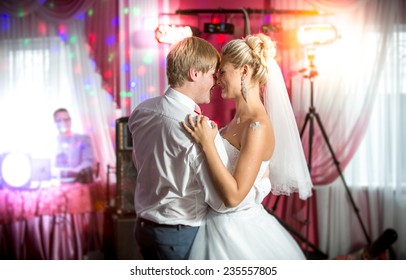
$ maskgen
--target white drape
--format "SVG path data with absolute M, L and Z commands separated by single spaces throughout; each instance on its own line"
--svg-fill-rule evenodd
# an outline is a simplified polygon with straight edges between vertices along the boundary
M 378 84 L 386 54 L 390 46 L 398 10 L 395 5 L 387 5 L 377 0 L 364 1 L 362 6 L 354 1 L 346 1 L 352 4 L 350 8 L 346 6 L 342 8 L 329 9 L 328 13 L 334 11 L 332 16 L 324 18 L 319 22 L 334 24 L 341 37 L 331 45 L 316 47 L 315 52 L 315 63 L 318 73 L 314 83 L 314 104 L 342 169 L 347 166 L 364 135 L 368 124 L 373 104 L 378 93 Z M 330 157 L 330 153 L 317 124 L 316 123 L 312 153 L 312 176 L 314 184 L 324 184 L 332 182 L 338 175 L 337 169 Z M 302 125 L 310 104 L 310 89 L 309 80 L 298 74 L 293 80 L 292 95 L 293 106 L 298 120 L 298 124 Z M 307 130 L 303 138 L 303 143 L 307 151 L 309 139 Z M 301 66 L 307 67 L 308 61 L 304 59 Z
M 66 24 L 54 25 L 46 23 L 34 16 L 29 16 L 22 18 L 13 18 L 3 19 L 3 29 L 1 33 L 0 44 L 0 128 L 2 134 L 0 138 L 0 154 L 12 151 L 22 151 L 39 158 L 49 157 L 49 144 L 56 134 L 56 129 L 53 119 L 53 111 L 60 107 L 65 107 L 70 111 L 72 119 L 72 127 L 75 132 L 88 134 L 91 138 L 95 153 L 96 159 L 100 164 L 100 176 L 105 179 L 107 164 L 115 164 L 115 157 L 113 139 L 115 124 L 114 104 L 111 96 L 102 89 L 100 78 L 89 55 L 86 42 L 84 38 L 83 21 L 73 21 Z M 47 36 L 40 36 L 44 33 L 50 34 Z
M 352 160 L 344 173 L 362 221 L 373 243 L 387 228 L 393 228 L 398 233 L 398 240 L 393 246 L 399 259 L 406 259 L 406 220 L 399 217 L 406 207 L 405 182 L 405 149 L 402 145 L 406 137 L 402 125 L 406 119 L 401 109 L 405 104 L 405 42 L 399 12 L 402 6 L 401 1 L 362 0 L 342 1 L 313 1 L 309 0 L 305 2 L 335 14 L 328 20 L 339 29 L 342 38 L 331 46 L 321 47 L 316 51 L 316 65 L 320 73 L 315 82 L 315 104 L 333 147 L 337 155 L 347 154 L 341 161 Z M 365 246 L 367 242 L 341 179 L 339 178 L 332 183 L 317 188 L 317 202 L 320 249 L 328 254 L 330 258 L 349 253 Z M 308 85 L 302 79 L 293 92 L 293 103 L 300 119 L 306 113 L 308 96 L 306 92 Z M 318 157 L 330 154 L 322 138 L 317 138 L 313 161 L 323 167 L 328 161 L 318 161 Z M 351 158 L 358 148 L 355 158 Z
M 353 160 L 347 168 L 345 174 L 351 186 L 358 188 L 353 191 L 362 194 L 362 198 L 367 202 L 362 210 L 370 226 L 371 235 L 375 237 L 382 233 L 383 229 L 392 228 L 397 232 L 398 238 L 394 246 L 399 259 L 406 259 L 406 220 L 403 216 L 406 211 L 406 150 L 404 144 L 406 140 L 406 133 L 404 129 L 406 118 L 405 110 L 406 106 L 406 27 L 397 31 L 392 41 L 391 48 L 387 53 L 387 57 L 378 86 L 379 92 L 375 102 L 368 131 Z

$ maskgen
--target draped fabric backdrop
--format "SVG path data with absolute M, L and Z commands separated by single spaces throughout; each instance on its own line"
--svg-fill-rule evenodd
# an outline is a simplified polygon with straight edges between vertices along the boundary
M 143 100 L 162 94 L 167 84 L 165 73 L 165 57 L 169 49 L 169 45 L 159 45 L 154 39 L 154 31 L 158 23 L 165 22 L 185 23 L 202 26 L 212 15 L 186 17 L 172 14 L 179 9 L 218 9 L 219 5 L 216 1 L 162 0 L 105 0 L 101 1 L 69 0 L 0 1 L 0 132 L 0 153 L 17 150 L 31 153 L 36 157 L 47 155 L 47 143 L 56 133 L 51 113 L 59 106 L 67 107 L 72 113 L 74 131 L 89 133 L 104 177 L 106 165 L 115 163 L 114 147 L 116 111 L 125 116 Z M 403 145 L 406 139 L 404 130 L 406 98 L 405 28 L 406 24 L 405 5 L 401 0 L 304 0 L 288 1 L 276 0 L 249 2 L 250 8 L 285 10 L 317 10 L 325 13 L 309 15 L 301 13 L 249 14 L 251 33 L 261 32 L 264 24 L 272 27 L 268 33 L 278 44 L 277 59 L 282 68 L 300 131 L 309 106 L 310 83 L 301 70 L 309 66 L 306 49 L 300 46 L 295 38 L 298 26 L 310 23 L 331 23 L 337 28 L 340 38 L 335 43 L 315 48 L 315 63 L 318 73 L 314 85 L 314 102 L 363 222 L 372 242 L 386 229 L 391 227 L 398 232 L 398 239 L 393 246 L 399 259 L 406 259 L 406 219 L 400 218 L 406 207 L 406 153 Z M 324 140 L 316 122 L 312 158 L 312 178 L 316 186 L 313 197 L 308 201 L 300 201 L 295 195 L 278 199 L 274 196 L 266 197 L 264 204 L 302 235 L 317 246 L 331 258 L 354 251 L 366 245 L 367 241 Z M 243 22 L 241 14 L 220 18 L 235 23 L 235 35 L 200 34 L 220 49 L 227 40 L 243 36 Z M 205 112 L 223 125 L 232 117 L 232 105 L 221 100 L 216 94 Z M 247 6 L 246 1 L 222 1 L 222 7 L 236 9 Z M 307 155 L 309 148 L 309 135 L 306 129 L 303 139 L 303 146 Z M 307 207 L 310 207 L 310 228 L 306 225 Z
M 388 228 L 394 228 L 398 234 L 398 240 L 394 245 L 399 259 L 406 259 L 406 220 L 399 217 L 406 207 L 405 184 L 405 150 L 401 143 L 406 139 L 401 125 L 406 120 L 400 109 L 406 105 L 404 99 L 406 91 L 405 68 L 405 11 L 401 1 L 362 0 L 334 1 L 317 1 L 307 0 L 316 8 L 333 14 L 324 22 L 334 24 L 342 38 L 330 45 L 316 48 L 315 63 L 319 74 L 314 83 L 315 106 L 344 174 L 355 202 L 355 206 L 360 210 L 361 221 L 364 225 L 371 241 L 375 240 Z M 313 182 L 317 185 L 317 215 L 319 230 L 319 247 L 332 258 L 353 252 L 366 245 L 367 241 L 345 189 L 329 151 L 316 123 L 313 146 L 312 171 Z M 310 82 L 299 75 L 292 80 L 292 101 L 299 125 L 301 124 L 309 106 Z M 308 135 L 306 131 L 302 143 L 308 152 Z M 302 66 L 306 66 L 305 59 Z

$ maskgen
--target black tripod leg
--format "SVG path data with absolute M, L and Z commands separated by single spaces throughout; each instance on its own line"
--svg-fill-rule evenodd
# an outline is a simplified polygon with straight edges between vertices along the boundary
M 295 236 L 301 241 L 305 243 L 306 243 L 306 245 L 311 247 L 322 259 L 327 259 L 327 255 L 320 251 L 315 245 L 308 241 L 308 239 L 300 235 L 300 234 L 281 219 L 275 215 L 274 215 L 272 211 L 271 211 L 265 207 L 264 207 L 266 211 L 277 219 L 287 230 Z M 308 250 L 306 250 L 306 252 L 307 254 Z M 309 259 L 309 258 L 307 255 L 306 257 Z
M 306 115 L 305 120 L 300 132 L 300 137 L 302 138 L 304 131 L 308 122 L 310 118 L 310 114 L 309 111 Z
M 308 123 L 310 124 L 309 131 L 309 141 L 308 160 L 308 168 L 310 175 L 311 173 L 312 161 L 312 148 L 313 138 L 314 128 L 313 117 L 314 119 L 313 112 L 314 112 L 313 107 L 311 107 L 306 115 L 304 123 L 301 130 L 300 135 L 301 139 L 302 139 L 305 129 Z M 310 223 L 310 208 L 311 204 L 310 202 L 310 198 L 307 198 L 306 219 L 304 223 L 305 223 L 306 229 L 306 233 L 305 240 L 309 239 Z M 306 245 L 306 249 L 305 250 L 307 259 L 309 253 L 308 248 L 309 242 L 307 240 Z
M 356 205 L 351 194 L 341 170 L 339 161 L 337 159 L 330 143 L 327 135 L 320 119 L 319 115 L 315 112 L 316 119 L 322 133 L 324 139 L 327 145 L 336 167 L 344 186 L 353 208 L 355 212 L 361 226 L 364 234 L 369 244 L 371 243 L 371 240 L 366 230 L 359 213 L 359 210 Z

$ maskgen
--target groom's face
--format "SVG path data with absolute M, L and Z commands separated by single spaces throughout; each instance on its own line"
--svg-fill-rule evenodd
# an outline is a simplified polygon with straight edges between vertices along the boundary
M 214 67 L 205 73 L 201 72 L 198 73 L 197 85 L 199 88 L 198 92 L 199 96 L 196 98 L 198 99 L 196 103 L 201 104 L 206 104 L 210 103 L 212 89 L 216 82 L 216 68 Z

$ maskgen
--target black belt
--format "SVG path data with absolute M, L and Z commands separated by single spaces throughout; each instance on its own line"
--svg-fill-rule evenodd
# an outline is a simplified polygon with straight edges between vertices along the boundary
M 156 227 L 173 228 L 180 229 L 185 228 L 189 228 L 193 226 L 179 224 L 177 225 L 161 224 L 142 218 L 138 218 L 138 223 L 140 223 L 142 225 L 147 225 L 152 227 Z

